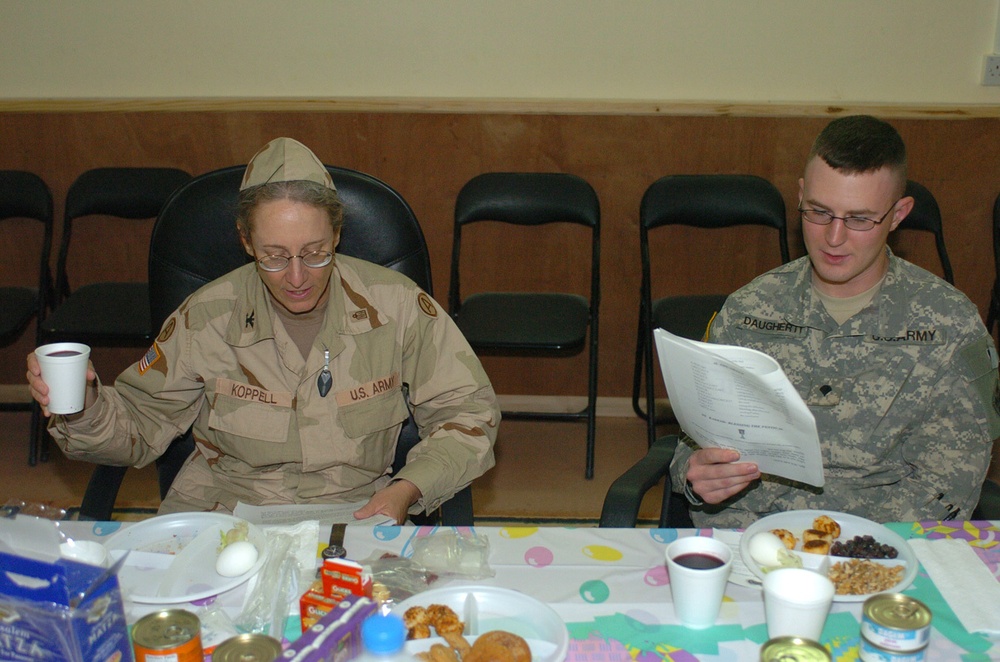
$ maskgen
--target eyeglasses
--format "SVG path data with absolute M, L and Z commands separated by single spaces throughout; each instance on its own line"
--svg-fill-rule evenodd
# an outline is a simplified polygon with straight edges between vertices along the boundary
M 837 216 L 827 211 L 812 209 L 798 209 L 803 219 L 811 223 L 819 225 L 828 225 L 836 219 L 842 220 L 846 228 L 855 231 L 864 232 L 872 230 L 875 226 L 881 224 L 894 209 L 896 205 L 901 199 L 894 202 L 888 211 L 877 220 L 872 218 L 855 216 Z
M 326 266 L 332 262 L 334 253 L 329 251 L 313 251 L 305 254 L 293 256 L 271 255 L 267 255 L 258 259 L 257 262 L 261 269 L 270 272 L 276 272 L 281 271 L 288 267 L 292 259 L 299 258 L 307 268 L 321 268 Z

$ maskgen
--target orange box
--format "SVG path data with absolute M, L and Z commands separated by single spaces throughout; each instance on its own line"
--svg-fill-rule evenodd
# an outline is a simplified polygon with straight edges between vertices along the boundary
M 324 559 L 321 571 L 322 589 L 323 595 L 333 598 L 342 598 L 347 595 L 355 595 L 370 598 L 372 597 L 372 579 L 370 573 L 365 571 L 362 565 L 346 559 Z
M 334 598 L 323 595 L 320 583 L 317 581 L 308 591 L 301 596 L 300 601 L 300 614 L 301 628 L 303 632 L 316 623 L 324 616 L 334 609 L 337 604 L 341 601 L 342 597 L 338 597 Z

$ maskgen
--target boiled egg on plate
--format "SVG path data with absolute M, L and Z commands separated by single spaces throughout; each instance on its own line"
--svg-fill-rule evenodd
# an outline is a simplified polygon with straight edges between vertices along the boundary
M 216 563 L 216 570 L 222 577 L 235 577 L 243 574 L 250 570 L 256 562 L 259 554 L 257 548 L 251 543 L 247 541 L 240 541 L 231 543 L 222 549 L 218 556 Z
M 788 550 L 779 537 L 767 530 L 754 534 L 750 540 L 748 548 L 751 558 L 761 566 L 765 568 L 788 567 L 802 567 L 802 559 Z

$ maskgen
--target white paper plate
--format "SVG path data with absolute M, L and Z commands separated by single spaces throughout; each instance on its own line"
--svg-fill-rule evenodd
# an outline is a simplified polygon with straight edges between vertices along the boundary
M 215 566 L 221 534 L 243 521 L 230 515 L 220 513 L 194 512 L 158 516 L 122 529 L 103 542 L 113 559 L 119 558 L 125 549 L 131 552 L 117 575 L 124 597 L 135 602 L 151 604 L 174 604 L 204 600 L 237 587 L 258 573 L 265 560 L 266 534 L 252 523 L 248 527 L 248 536 L 259 552 L 257 561 L 247 573 L 234 577 L 223 577 L 216 572 Z M 201 533 L 207 532 L 201 543 L 204 547 L 194 558 L 178 567 L 171 566 L 175 557 Z M 169 579 L 173 589 L 166 596 L 159 593 L 161 582 Z
M 767 516 L 748 526 L 740 538 L 740 554 L 745 565 L 758 579 L 763 579 L 764 573 L 761 568 L 752 558 L 749 552 L 749 541 L 755 533 L 777 529 L 788 529 L 799 541 L 795 552 L 803 561 L 803 566 L 826 574 L 833 563 L 847 561 L 847 558 L 801 552 L 802 531 L 812 528 L 814 520 L 822 514 L 835 520 L 842 527 L 838 541 L 846 542 L 859 535 L 871 535 L 880 543 L 888 544 L 898 549 L 897 559 L 873 560 L 878 563 L 886 565 L 905 565 L 904 577 L 898 584 L 885 590 L 897 592 L 907 588 L 915 579 L 918 569 L 918 562 L 911 548 L 904 539 L 883 525 L 861 517 L 844 513 L 815 510 L 796 510 Z M 857 595 L 835 595 L 834 602 L 862 602 L 873 594 Z
M 434 589 L 414 595 L 398 604 L 392 611 L 402 616 L 409 607 L 437 604 L 449 606 L 466 625 L 465 637 L 471 644 L 478 635 L 494 630 L 502 630 L 516 634 L 524 638 L 531 649 L 533 662 L 560 662 L 565 658 L 569 645 L 569 635 L 565 624 L 551 607 L 518 591 L 486 586 L 473 587 L 465 586 Z M 435 643 L 446 643 L 439 637 L 407 641 L 406 650 L 411 654 L 426 651 Z M 475 609 L 478 614 L 474 617 L 470 616 L 470 609 Z

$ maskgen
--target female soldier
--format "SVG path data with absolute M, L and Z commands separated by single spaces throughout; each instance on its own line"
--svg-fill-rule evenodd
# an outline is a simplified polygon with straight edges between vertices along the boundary
M 233 511 L 238 501 L 255 505 L 366 501 L 354 515 L 359 519 L 381 514 L 403 523 L 408 513 L 430 511 L 494 465 L 493 447 L 500 418 L 494 391 L 478 359 L 448 315 L 412 281 L 395 271 L 335 253 L 343 220 L 343 209 L 328 171 L 307 147 L 289 138 L 278 138 L 261 149 L 248 164 L 240 190 L 237 226 L 245 250 L 255 260 L 196 291 L 167 320 L 147 353 L 118 377 L 113 388 L 102 385 L 90 365 L 85 409 L 77 415 L 53 415 L 48 429 L 67 456 L 108 464 L 144 466 L 164 452 L 172 440 L 192 425 L 196 449 L 179 472 L 159 513 L 193 510 Z M 396 440 L 411 406 L 422 437 L 402 470 L 389 478 Z M 27 377 L 33 395 L 47 416 L 48 391 L 33 353 L 28 355 Z

